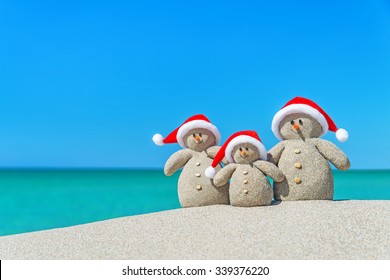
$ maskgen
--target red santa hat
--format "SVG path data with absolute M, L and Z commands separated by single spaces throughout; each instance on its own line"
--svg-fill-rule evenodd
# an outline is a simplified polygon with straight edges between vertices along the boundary
M 219 163 L 223 160 L 225 156 L 229 163 L 234 163 L 234 160 L 232 154 L 234 148 L 240 145 L 247 143 L 254 145 L 258 150 L 261 159 L 266 161 L 267 155 L 267 151 L 262 143 L 260 138 L 255 131 L 247 130 L 249 131 L 242 131 L 235 133 L 231 136 L 227 140 L 220 149 L 213 160 L 212 165 L 205 170 L 205 175 L 209 178 L 214 178 L 216 172 L 215 169 Z
M 276 113 L 273 119 L 272 126 L 272 130 L 276 137 L 280 140 L 284 140 L 280 133 L 279 127 L 280 123 L 286 116 L 297 113 L 303 113 L 308 115 L 312 117 L 319 122 L 322 127 L 322 132 L 320 136 L 324 135 L 329 131 L 335 132 L 338 141 L 343 142 L 347 141 L 349 136 L 347 131 L 344 129 L 339 129 L 334 122 L 326 112 L 318 105 L 314 102 L 308 99 L 301 97 L 296 97 L 288 102 L 280 111 Z
M 217 127 L 212 124 L 207 117 L 201 114 L 193 116 L 189 118 L 181 125 L 173 131 L 165 138 L 160 134 L 155 134 L 152 139 L 155 144 L 161 146 L 165 144 L 178 143 L 181 147 L 186 148 L 186 145 L 184 137 L 189 131 L 193 129 L 197 129 L 201 128 L 209 130 L 215 136 L 216 140 L 216 145 L 218 145 L 220 141 L 220 133 Z

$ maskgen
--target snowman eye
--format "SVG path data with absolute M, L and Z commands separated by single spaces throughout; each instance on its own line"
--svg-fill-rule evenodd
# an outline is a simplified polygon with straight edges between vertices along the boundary
M 245 150 L 248 151 L 249 150 L 246 146 Z
M 292 124 L 290 125 L 294 125 L 295 123 L 295 121 L 293 119 L 290 123 Z
M 200 131 L 199 136 L 202 137 L 202 133 Z
M 194 132 L 193 135 L 194 139 L 196 136 L 196 134 Z
M 240 146 L 239 150 L 242 151 L 242 148 Z
M 299 121 L 300 125 L 303 125 L 303 121 L 300 119 Z

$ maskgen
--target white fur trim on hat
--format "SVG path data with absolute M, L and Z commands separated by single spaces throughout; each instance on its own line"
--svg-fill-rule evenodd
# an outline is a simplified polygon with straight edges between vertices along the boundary
M 322 127 L 322 129 L 321 136 L 325 135 L 328 131 L 329 127 L 326 119 L 319 111 L 308 105 L 304 104 L 292 104 L 286 107 L 285 107 L 276 113 L 273 119 L 272 124 L 272 130 L 275 136 L 280 140 L 285 140 L 280 133 L 280 129 L 279 127 L 280 123 L 286 116 L 297 113 L 303 113 L 308 115 L 312 117 L 319 122 Z
M 263 160 L 267 160 L 267 151 L 262 143 L 258 140 L 250 136 L 244 135 L 240 135 L 231 140 L 227 146 L 225 150 L 225 156 L 227 160 L 231 163 L 234 163 L 234 160 L 232 156 L 233 149 L 237 146 L 241 144 L 248 143 L 254 145 L 258 150 L 260 154 L 260 158 Z
M 215 167 L 214 169 L 211 165 L 210 167 L 208 167 L 205 171 L 206 178 L 207 177 L 211 179 L 213 179 L 216 173 Z
M 182 125 L 178 130 L 176 138 L 178 143 L 181 147 L 186 148 L 186 145 L 183 138 L 190 130 L 200 128 L 206 129 L 213 133 L 216 139 L 216 141 L 215 145 L 219 145 L 221 136 L 219 131 L 217 127 L 210 123 L 206 121 L 202 120 L 194 120 L 189 122 Z
M 163 146 L 164 144 L 163 139 L 164 139 L 162 135 L 160 134 L 155 134 L 152 139 L 155 144 L 159 146 Z
M 347 130 L 341 128 L 336 131 L 336 137 L 338 140 L 338 141 L 342 142 L 346 142 L 348 140 L 349 136 L 348 132 L 347 131 Z

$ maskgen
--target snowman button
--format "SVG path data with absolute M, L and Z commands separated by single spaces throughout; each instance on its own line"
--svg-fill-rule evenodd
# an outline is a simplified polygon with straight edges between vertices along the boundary
M 294 164 L 295 168 L 300 169 L 302 168 L 302 164 L 300 163 L 295 163 L 295 166 Z
M 244 171 L 243 174 L 246 175 L 248 174 L 248 171 Z
M 245 189 L 243 190 L 244 194 L 248 194 L 248 190 Z
M 295 149 L 294 153 L 295 151 L 295 154 L 300 154 L 301 152 L 301 150 L 299 149 Z
M 201 177 L 201 174 L 200 173 L 196 173 L 195 176 L 197 177 Z
M 201 164 L 198 162 L 196 162 L 196 166 L 200 166 Z
M 202 186 L 201 185 L 197 185 L 196 188 L 196 189 L 200 191 L 201 189 L 202 191 Z
M 301 178 L 297 177 L 294 179 L 294 182 L 297 184 L 301 184 L 302 182 Z
M 248 180 L 243 180 L 243 183 L 246 184 L 248 183 Z

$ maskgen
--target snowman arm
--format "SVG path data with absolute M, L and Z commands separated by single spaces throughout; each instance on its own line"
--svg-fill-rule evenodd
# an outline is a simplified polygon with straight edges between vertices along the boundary
M 283 142 L 281 142 L 276 145 L 268 152 L 267 156 L 267 160 L 275 165 L 277 165 L 283 152 L 285 148 L 285 143 Z
M 215 146 L 208 148 L 206 151 L 207 154 L 209 158 L 214 159 L 216 155 L 220 149 L 220 146 Z M 222 163 L 225 165 L 228 165 L 229 163 L 225 157 L 222 159 Z
M 206 149 L 206 153 L 210 159 L 211 157 L 213 160 L 220 149 L 220 147 L 218 146 L 211 146 L 213 147 L 208 147 L 210 148 Z
M 193 152 L 189 149 L 184 149 L 176 152 L 168 159 L 164 167 L 164 172 L 166 176 L 170 176 L 185 165 L 193 156 Z
M 221 186 L 225 185 L 232 176 L 236 169 L 236 164 L 229 164 L 220 170 L 215 176 L 213 180 L 213 183 L 217 186 Z
M 230 163 L 226 158 L 225 156 L 222 160 L 222 162 L 225 166 L 230 164 Z
M 274 181 L 278 182 L 282 182 L 285 178 L 285 177 L 281 170 L 273 164 L 269 162 L 265 161 L 259 160 L 255 162 L 252 164 L 267 176 L 271 177 Z
M 316 147 L 322 156 L 333 164 L 337 169 L 342 170 L 348 170 L 350 167 L 350 162 L 346 154 L 334 144 L 328 141 L 321 139 L 317 138 L 314 143 Z

